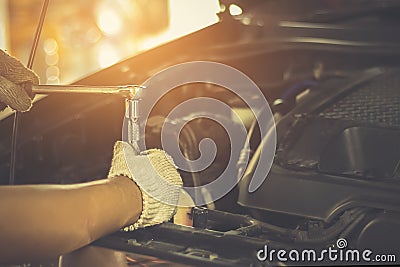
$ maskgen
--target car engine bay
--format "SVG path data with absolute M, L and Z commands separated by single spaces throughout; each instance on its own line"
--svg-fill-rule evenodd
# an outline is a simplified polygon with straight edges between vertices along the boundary
M 215 159 L 210 167 L 195 173 L 181 171 L 185 187 L 208 184 L 224 171 L 231 156 L 239 167 L 243 167 L 243 175 L 237 186 L 221 199 L 192 209 L 193 227 L 176 225 L 171 222 L 129 233 L 119 232 L 96 241 L 95 245 L 154 257 L 182 264 L 206 266 L 254 266 L 277 265 L 279 261 L 258 261 L 256 253 L 266 245 L 276 249 L 327 248 L 341 238 L 346 240 L 348 248 L 369 249 L 377 253 L 392 253 L 400 257 L 400 40 L 398 33 L 400 5 L 390 1 L 352 10 L 327 12 L 305 17 L 301 14 L 274 15 L 274 2 L 220 1 L 227 5 L 237 2 L 244 10 L 242 15 L 234 17 L 227 12 L 220 13 L 220 22 L 199 31 L 127 59 L 78 81 L 73 84 L 100 86 L 139 84 L 166 67 L 189 61 L 209 61 L 222 63 L 240 70 L 254 81 L 267 99 L 275 118 L 277 143 L 275 156 L 268 176 L 253 193 L 248 190 L 259 160 L 265 136 L 261 136 L 258 123 L 249 113 L 249 109 L 239 96 L 220 86 L 200 83 L 180 86 L 163 96 L 152 109 L 150 118 L 141 125 L 146 131 L 141 137 L 148 147 L 162 148 L 160 132 L 168 114 L 179 104 L 189 99 L 203 97 L 219 99 L 241 115 L 248 132 L 250 162 L 244 167 L 240 163 L 242 150 L 232 149 L 226 130 L 212 120 L 201 118 L 191 119 L 196 114 L 182 114 L 181 119 L 188 122 L 178 137 L 183 154 L 190 160 L 200 156 L 199 143 L 205 138 L 213 140 L 217 148 Z M 49 95 L 40 101 L 29 112 L 20 117 L 15 184 L 77 183 L 106 177 L 112 155 L 113 143 L 120 138 L 125 109 L 123 99 L 117 96 L 93 95 Z M 3 185 L 8 183 L 10 161 L 12 118 L 8 116 L 0 125 L 0 180 Z M 141 109 L 150 109 L 153 100 L 148 90 L 141 101 Z M 231 114 L 225 115 L 234 130 L 238 127 Z M 235 178 L 237 169 L 228 174 Z

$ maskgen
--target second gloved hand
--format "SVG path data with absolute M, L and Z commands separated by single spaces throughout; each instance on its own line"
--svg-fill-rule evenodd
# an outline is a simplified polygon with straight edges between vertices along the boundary
M 38 84 L 39 82 L 38 76 L 32 71 L 27 68 L 17 59 L 9 55 L 1 49 L 0 51 L 0 111 L 4 109 L 6 105 L 18 111 L 28 111 L 32 104 L 32 100 L 28 93 L 25 89 L 29 91 L 32 84 Z
M 114 147 L 114 155 L 108 177 L 122 176 L 126 176 L 130 178 L 137 184 L 141 191 L 143 201 L 142 212 L 138 221 L 134 224 L 123 229 L 126 231 L 131 231 L 140 228 L 162 223 L 168 221 L 176 212 L 181 186 L 182 188 L 182 180 L 170 156 L 161 150 L 153 149 L 142 152 L 140 155 L 136 155 L 132 147 L 127 142 L 117 141 Z

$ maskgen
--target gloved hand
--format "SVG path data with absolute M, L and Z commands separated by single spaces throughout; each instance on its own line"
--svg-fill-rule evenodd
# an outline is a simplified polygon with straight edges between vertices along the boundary
M 29 110 L 32 105 L 32 100 L 29 94 L 31 84 L 38 84 L 39 80 L 38 76 L 32 71 L 24 66 L 19 60 L 7 54 L 7 53 L 0 49 L 0 111 L 4 109 L 7 105 L 16 110 L 24 112 Z
M 133 148 L 127 142 L 117 141 L 114 147 L 114 154 L 110 171 L 108 177 L 122 176 L 126 176 L 132 179 L 138 186 L 142 193 L 143 205 L 141 216 L 135 224 L 124 228 L 125 231 L 131 231 L 140 228 L 162 223 L 168 221 L 176 212 L 176 207 L 178 203 L 179 196 L 182 185 L 182 180 L 171 157 L 162 150 L 154 149 L 148 150 L 143 152 L 139 155 L 135 155 Z

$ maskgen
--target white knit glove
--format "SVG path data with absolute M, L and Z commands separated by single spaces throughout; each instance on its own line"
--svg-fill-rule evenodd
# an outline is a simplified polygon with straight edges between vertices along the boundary
M 158 224 L 168 221 L 176 212 L 176 207 L 178 202 L 180 190 L 182 186 L 182 179 L 177 171 L 172 159 L 166 152 L 157 149 L 153 149 L 142 152 L 140 155 L 136 155 L 132 147 L 127 142 L 117 141 L 114 147 L 114 154 L 110 171 L 108 177 L 122 176 L 126 176 L 132 179 L 138 186 L 141 191 L 143 203 L 141 216 L 135 224 L 125 227 L 124 231 L 132 231 L 136 229 Z
M 38 76 L 32 71 L 27 68 L 17 59 L 9 55 L 1 49 L 0 52 L 0 111 L 4 109 L 7 105 L 16 110 L 21 111 L 28 111 L 32 105 L 32 100 L 27 91 L 23 89 L 31 90 L 29 85 L 40 83 L 39 82 Z

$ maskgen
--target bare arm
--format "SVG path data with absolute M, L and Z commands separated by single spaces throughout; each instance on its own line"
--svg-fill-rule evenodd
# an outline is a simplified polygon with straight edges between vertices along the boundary
M 114 148 L 114 155 L 109 175 L 112 179 L 76 185 L 40 185 L 4 187 L 0 187 L 0 262 L 12 262 L 33 261 L 51 258 L 73 251 L 90 243 L 95 239 L 129 225 L 126 229 L 131 230 L 161 223 L 169 220 L 175 213 L 182 180 L 171 158 L 162 150 L 150 150 L 137 155 L 130 145 L 123 142 L 117 141 Z M 39 83 L 38 77 L 30 70 L 25 68 L 21 62 L 4 52 L 0 49 L 0 110 L 6 105 L 19 111 L 28 111 L 32 103 L 29 93 L 29 85 Z M 136 169 L 137 177 L 131 174 L 131 168 Z M 147 187 L 152 189 L 150 193 L 142 189 Z M 157 183 L 162 178 L 167 183 Z M 140 188 L 127 177 L 139 184 Z
M 0 187 L 0 262 L 9 263 L 35 261 L 51 258 L 70 252 L 84 246 L 105 235 L 113 232 L 128 224 L 134 223 L 140 216 L 142 209 L 142 198 L 140 190 L 129 178 L 121 177 L 74 185 L 39 185 L 5 186 Z

